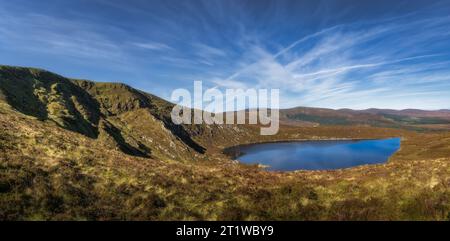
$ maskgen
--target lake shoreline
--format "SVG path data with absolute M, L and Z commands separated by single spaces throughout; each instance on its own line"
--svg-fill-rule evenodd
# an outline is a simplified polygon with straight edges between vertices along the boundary
M 404 139 L 401 137 L 387 137 L 385 138 L 337 138 L 315 139 L 284 139 L 268 141 L 255 142 L 242 144 L 237 145 L 224 148 L 223 148 L 221 152 L 225 155 L 235 160 L 237 158 L 243 155 L 245 155 L 246 154 L 242 152 L 236 153 L 241 148 L 248 147 L 253 145 L 268 144 L 284 143 L 301 142 L 310 142 L 315 141 L 319 142 L 332 141 L 360 141 L 381 140 L 385 140 L 397 138 Z
M 378 138 L 331 138 L 316 140 L 291 140 L 286 141 L 280 140 L 276 141 L 242 145 L 232 147 L 224 150 L 225 154 L 237 161 L 247 164 L 255 164 L 264 169 L 271 171 L 293 171 L 306 170 L 313 171 L 332 170 L 350 168 L 363 165 L 384 163 L 388 161 L 390 157 L 400 149 L 402 137 Z

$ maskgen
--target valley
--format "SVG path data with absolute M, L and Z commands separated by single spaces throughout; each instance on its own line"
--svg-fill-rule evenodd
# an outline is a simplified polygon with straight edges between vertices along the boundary
M 280 111 L 281 123 L 279 134 L 273 136 L 261 136 L 257 125 L 173 125 L 169 114 L 174 105 L 158 97 L 119 83 L 106 83 L 71 79 L 40 69 L 5 66 L 0 67 L 0 219 L 5 220 L 450 220 L 450 111 L 338 110 L 310 108 L 297 108 Z M 269 172 L 257 166 L 239 163 L 223 153 L 226 148 L 245 144 L 292 140 L 369 139 L 394 138 L 401 137 L 401 148 L 384 164 L 366 165 L 345 169 L 314 171 Z

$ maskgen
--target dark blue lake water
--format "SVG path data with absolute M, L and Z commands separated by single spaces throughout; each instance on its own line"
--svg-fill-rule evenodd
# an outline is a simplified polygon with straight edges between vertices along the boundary
M 401 142 L 400 138 L 390 138 L 392 139 L 349 141 L 314 141 L 286 142 L 257 144 L 239 147 L 239 151 L 243 154 L 236 159 L 244 163 L 251 164 L 260 164 L 268 166 L 267 170 L 280 171 L 307 170 L 324 170 L 339 169 L 368 164 L 377 164 L 386 162 L 400 147 Z

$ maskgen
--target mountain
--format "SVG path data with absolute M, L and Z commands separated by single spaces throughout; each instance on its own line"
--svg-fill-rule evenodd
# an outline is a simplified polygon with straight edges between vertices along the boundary
M 337 110 L 321 108 L 311 108 L 299 107 L 280 111 L 281 121 L 284 123 L 290 123 L 301 122 L 319 125 L 365 125 L 381 127 L 418 129 L 425 128 L 441 127 L 441 125 L 448 125 L 450 128 L 450 112 L 444 110 L 434 111 L 416 110 L 412 109 L 402 110 L 377 109 L 357 110 L 343 109 Z
M 194 141 L 193 137 L 203 134 L 211 129 L 211 127 L 192 125 L 174 125 L 170 118 L 170 113 L 174 105 L 153 95 L 136 90 L 124 84 L 116 83 L 98 83 L 90 81 L 69 79 L 41 69 L 0 66 L 0 99 L 19 112 L 36 118 L 42 121 L 48 121 L 62 128 L 82 134 L 90 138 L 97 139 L 130 155 L 146 157 L 168 158 L 182 160 L 186 160 L 186 155 L 194 157 L 205 152 L 205 148 L 198 142 Z M 174 152 L 168 152 L 167 146 L 173 147 Z
M 450 131 L 411 131 L 409 118 L 416 118 L 411 111 L 404 113 L 320 109 L 314 108 L 299 108 L 281 111 L 283 123 L 278 134 L 273 136 L 259 136 L 259 126 L 239 125 L 172 125 L 170 114 L 173 104 L 155 96 L 119 83 L 104 83 L 67 78 L 41 69 L 0 66 L 0 220 L 405 220 L 447 220 L 450 216 L 449 196 L 450 166 Z M 321 171 L 268 172 L 256 165 L 243 165 L 223 153 L 226 148 L 242 144 L 275 141 L 386 138 L 402 137 L 402 147 L 386 164 L 362 166 L 343 170 Z M 427 112 L 425 118 L 446 119 Z M 400 120 L 384 115 L 401 115 Z
M 405 116 L 409 117 L 426 118 L 435 118 L 450 119 L 450 111 L 448 110 L 435 110 L 433 111 L 427 110 L 409 109 L 401 110 L 379 109 L 369 109 L 360 111 L 361 112 L 378 114 L 385 115 L 390 115 Z

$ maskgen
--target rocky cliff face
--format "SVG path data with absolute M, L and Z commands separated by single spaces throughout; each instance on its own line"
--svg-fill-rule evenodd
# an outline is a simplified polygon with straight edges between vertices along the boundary
M 76 132 L 97 140 L 130 155 L 145 157 L 153 157 L 163 159 L 172 159 L 185 160 L 190 157 L 201 155 L 206 150 L 202 146 L 191 138 L 190 133 L 195 131 L 189 126 L 175 126 L 170 120 L 170 111 L 174 105 L 157 97 L 134 89 L 124 84 L 116 83 L 100 83 L 84 80 L 73 80 L 40 69 L 0 66 L 0 100 L 19 112 L 36 118 L 42 121 L 51 122 L 65 129 Z

